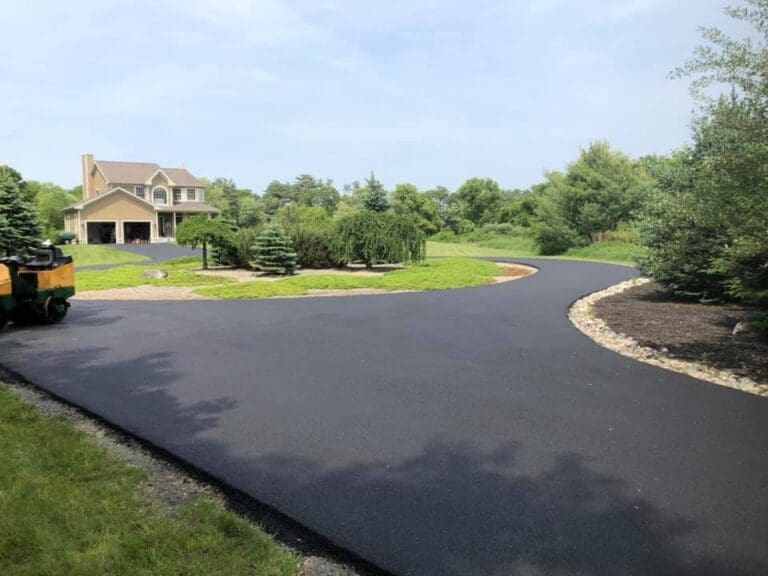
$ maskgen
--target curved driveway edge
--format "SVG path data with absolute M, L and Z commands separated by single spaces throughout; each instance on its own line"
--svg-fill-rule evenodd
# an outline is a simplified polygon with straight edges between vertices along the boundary
M 572 327 L 566 313 L 577 298 L 627 279 L 635 272 L 626 267 L 561 261 L 515 259 L 538 267 L 540 272 L 517 282 L 454 291 L 353 298 L 186 302 L 76 302 L 66 323 L 49 327 L 11 328 L 0 336 L 0 364 L 280 510 L 329 539 L 393 573 L 406 575 L 593 574 L 766 574 L 768 566 L 768 400 L 645 365 L 603 349 Z
M 618 334 L 602 319 L 594 315 L 592 305 L 606 297 L 621 293 L 637 285 L 649 282 L 647 278 L 629 280 L 593 293 L 575 302 L 569 312 L 570 321 L 584 334 L 602 346 L 617 353 L 645 363 L 744 392 L 768 397 L 768 386 L 759 384 L 750 378 L 739 376 L 729 370 L 713 368 L 702 363 L 674 358 L 661 351 L 641 345 L 633 338 L 622 334 Z

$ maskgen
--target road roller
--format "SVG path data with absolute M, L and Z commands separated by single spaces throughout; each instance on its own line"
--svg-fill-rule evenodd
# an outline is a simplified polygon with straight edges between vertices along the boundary
M 63 255 L 60 249 L 54 246 L 41 247 L 31 258 L 16 256 L 0 258 L 0 330 L 10 321 L 21 323 L 57 323 L 65 318 L 69 307 L 68 299 L 75 294 L 75 275 L 72 257 Z

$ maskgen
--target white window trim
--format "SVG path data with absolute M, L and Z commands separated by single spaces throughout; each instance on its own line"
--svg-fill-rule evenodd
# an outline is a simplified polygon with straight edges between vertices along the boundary
M 196 188 L 186 188 L 185 191 L 186 192 L 185 197 L 185 201 L 197 201 L 198 194 Z M 194 196 L 191 200 L 189 197 L 189 193 L 192 192 Z
M 152 204 L 168 206 L 170 199 L 169 194 L 167 188 L 160 186 L 156 186 L 152 188 L 152 199 L 151 197 Z M 159 189 L 163 190 L 165 193 L 166 202 L 155 202 L 155 191 Z
M 139 198 L 146 200 L 147 186 L 143 185 L 135 185 L 134 188 L 134 195 Z M 139 196 L 138 194 L 138 190 L 140 187 L 143 191 L 144 196 Z

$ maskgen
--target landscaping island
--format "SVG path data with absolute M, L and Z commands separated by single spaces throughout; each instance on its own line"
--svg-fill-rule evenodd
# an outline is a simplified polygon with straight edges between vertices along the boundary
M 77 276 L 78 299 L 130 299 L 135 300 L 196 299 L 248 299 L 278 297 L 333 296 L 443 290 L 482 286 L 521 278 L 535 272 L 534 268 L 516 264 L 503 264 L 469 259 L 451 258 L 424 261 L 403 266 L 375 266 L 371 269 L 354 266 L 336 269 L 316 270 L 301 270 L 295 275 L 284 277 L 262 275 L 246 270 L 226 268 L 199 270 L 199 258 L 183 258 L 160 266 L 147 267 L 123 266 L 103 271 L 81 271 Z M 162 269 L 168 273 L 168 277 L 157 279 L 146 273 Z
M 642 279 L 635 279 L 592 294 L 576 302 L 571 309 L 570 318 L 580 330 L 605 347 L 626 356 L 711 382 L 762 396 L 768 396 L 768 338 L 756 325 L 754 319 L 759 316 L 759 309 L 736 303 L 707 303 L 671 298 L 657 283 Z

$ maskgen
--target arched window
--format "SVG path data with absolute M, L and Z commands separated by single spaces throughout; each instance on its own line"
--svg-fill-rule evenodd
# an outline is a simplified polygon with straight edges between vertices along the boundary
M 153 190 L 153 202 L 159 204 L 167 204 L 167 192 L 164 188 L 158 187 Z

